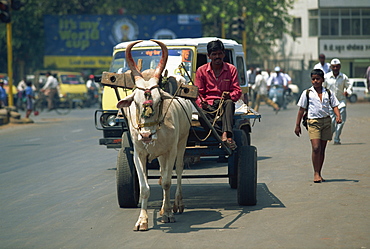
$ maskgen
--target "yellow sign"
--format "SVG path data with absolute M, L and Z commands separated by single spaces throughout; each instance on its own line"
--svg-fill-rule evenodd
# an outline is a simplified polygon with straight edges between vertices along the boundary
M 44 67 L 46 68 L 50 67 L 57 68 L 65 68 L 63 69 L 70 68 L 109 68 L 110 64 L 111 64 L 112 58 L 111 56 L 44 56 Z

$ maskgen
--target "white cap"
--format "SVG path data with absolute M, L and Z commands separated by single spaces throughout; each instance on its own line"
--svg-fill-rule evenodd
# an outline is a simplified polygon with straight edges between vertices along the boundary
M 276 72 L 280 72 L 280 67 L 276 66 L 278 67 L 275 67 L 274 71 Z
M 340 60 L 336 58 L 334 59 L 332 59 L 330 64 L 332 65 L 336 65 L 341 64 Z

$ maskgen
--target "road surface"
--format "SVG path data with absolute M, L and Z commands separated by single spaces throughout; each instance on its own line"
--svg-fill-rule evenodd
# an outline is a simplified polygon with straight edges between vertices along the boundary
M 314 184 L 310 155 L 311 150 L 306 130 L 300 139 L 293 133 L 297 109 L 293 104 L 276 115 L 268 106 L 261 106 L 262 119 L 253 126 L 252 143 L 258 150 L 258 202 L 256 206 L 243 207 L 237 204 L 236 191 L 230 188 L 227 179 L 184 179 L 184 201 L 186 208 L 184 213 L 176 216 L 177 223 L 160 224 L 158 212 L 161 204 L 161 189 L 155 180 L 150 180 L 151 194 L 149 201 L 149 232 L 132 232 L 140 209 L 120 209 L 117 204 L 115 180 L 115 167 L 117 151 L 97 145 L 102 133 L 94 129 L 93 109 L 73 110 L 68 116 L 59 116 L 53 112 L 40 114 L 35 120 L 35 124 L 0 126 L 0 211 L 1 215 L 0 232 L 0 248 L 156 248 L 316 248 L 370 248 L 370 168 L 369 138 L 370 130 L 370 103 L 356 103 L 348 106 L 348 120 L 342 135 L 342 146 L 328 145 L 323 173 L 326 183 Z M 187 166 L 184 174 L 203 173 L 215 174 L 226 172 L 226 165 L 207 158 L 196 164 Z

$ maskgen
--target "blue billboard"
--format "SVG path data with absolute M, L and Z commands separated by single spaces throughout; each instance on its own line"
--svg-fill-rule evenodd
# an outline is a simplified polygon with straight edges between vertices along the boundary
M 184 14 L 177 15 L 72 15 L 58 16 L 48 15 L 44 16 L 45 40 L 44 67 L 53 66 L 57 68 L 64 68 L 105 67 L 110 63 L 113 47 L 120 42 L 134 40 L 188 38 L 202 37 L 201 30 L 200 15 Z

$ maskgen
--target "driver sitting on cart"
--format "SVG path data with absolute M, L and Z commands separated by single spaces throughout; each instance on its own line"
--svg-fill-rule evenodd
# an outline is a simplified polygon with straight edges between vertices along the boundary
M 238 79 L 238 73 L 236 68 L 234 65 L 224 62 L 225 50 L 223 43 L 219 40 L 208 42 L 207 47 L 208 58 L 212 61 L 197 68 L 195 83 L 199 91 L 199 96 L 196 103 L 204 110 L 206 116 L 214 126 L 216 130 L 221 136 L 221 140 L 231 149 L 236 149 L 236 144 L 233 138 L 233 127 L 235 107 L 235 102 L 241 97 L 242 93 Z M 201 118 L 200 121 L 201 125 L 207 129 L 206 123 Z M 217 123 L 221 118 L 221 126 Z

